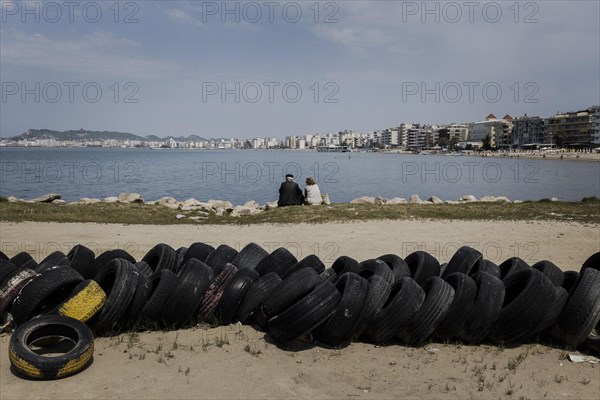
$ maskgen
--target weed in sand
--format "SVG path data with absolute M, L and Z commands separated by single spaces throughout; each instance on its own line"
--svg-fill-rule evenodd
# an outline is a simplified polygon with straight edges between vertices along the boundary
M 528 351 L 527 351 L 520 354 L 515 358 L 509 360 L 507 365 L 508 369 L 514 373 L 515 373 L 517 367 L 526 359 L 528 355 Z
M 228 345 L 230 344 L 227 336 L 225 335 L 226 336 L 216 337 L 215 340 L 215 345 L 220 348 L 227 344 Z
M 563 382 L 566 378 L 567 377 L 556 374 L 554 377 L 554 381 L 559 384 Z
M 245 345 L 244 350 L 251 355 L 254 356 L 258 357 L 258 355 L 262 354 L 262 351 L 259 349 L 254 348 L 249 345 Z
M 578 381 L 580 383 L 584 385 L 586 385 L 590 383 L 591 381 L 591 379 L 584 377 L 582 379 Z

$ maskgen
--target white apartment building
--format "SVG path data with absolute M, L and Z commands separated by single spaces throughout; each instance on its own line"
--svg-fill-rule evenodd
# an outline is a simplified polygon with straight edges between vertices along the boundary
M 492 113 L 483 121 L 476 122 L 471 125 L 469 141 L 482 143 L 489 135 L 490 141 L 490 145 L 493 147 L 509 147 L 512 143 L 512 118 L 508 115 L 501 119 L 496 118 Z

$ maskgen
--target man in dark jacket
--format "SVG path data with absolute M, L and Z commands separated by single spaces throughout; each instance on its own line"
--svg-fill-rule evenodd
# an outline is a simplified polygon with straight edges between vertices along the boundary
M 294 205 L 302 205 L 304 201 L 304 197 L 301 190 L 298 185 L 298 184 L 293 181 L 293 175 L 290 174 L 286 175 L 286 181 L 281 184 L 279 191 L 279 195 L 278 206 L 280 207 Z

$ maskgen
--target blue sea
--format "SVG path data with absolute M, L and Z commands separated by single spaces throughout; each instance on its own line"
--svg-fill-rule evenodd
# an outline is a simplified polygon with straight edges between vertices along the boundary
M 505 196 L 512 200 L 535 200 L 554 197 L 567 201 L 577 201 L 587 196 L 600 196 L 600 163 L 562 160 L 534 160 L 519 158 L 500 158 L 469 156 L 425 155 L 369 153 L 319 153 L 310 151 L 198 150 L 168 149 L 156 150 L 144 149 L 78 148 L 0 148 L 0 195 L 30 199 L 49 193 L 58 193 L 69 202 L 83 197 L 100 198 L 115 196 L 124 191 L 140 193 L 147 200 L 155 200 L 164 196 L 172 196 L 181 201 L 192 197 L 199 200 L 224 199 L 238 205 L 253 199 L 262 204 L 277 199 L 279 185 L 285 175 L 291 173 L 303 189 L 306 177 L 313 177 L 318 183 L 322 193 L 328 193 L 332 202 L 347 202 L 359 196 L 409 197 L 414 193 L 425 199 L 434 194 L 444 200 L 456 200 L 461 196 L 470 194 L 479 197 L 486 195 Z

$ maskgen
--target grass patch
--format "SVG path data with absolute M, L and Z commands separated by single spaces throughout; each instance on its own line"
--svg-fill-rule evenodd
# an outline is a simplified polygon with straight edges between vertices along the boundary
M 103 203 L 88 205 L 61 205 L 41 203 L 18 203 L 0 202 L 0 221 L 13 222 L 63 222 L 108 223 L 154 225 L 241 225 L 271 223 L 281 224 L 294 223 L 319 223 L 379 220 L 435 219 L 450 220 L 491 220 L 498 221 L 533 220 L 570 221 L 586 223 L 600 223 L 600 200 L 590 198 L 581 202 L 526 202 L 517 204 L 495 203 L 477 203 L 429 205 L 357 205 L 346 203 L 340 203 L 329 206 L 313 207 L 302 206 L 279 208 L 268 210 L 256 215 L 250 215 L 234 218 L 227 215 L 218 217 L 213 212 L 204 220 L 194 221 L 188 218 L 199 214 L 193 211 L 181 211 L 155 205 L 110 203 Z M 177 219 L 176 214 L 185 214 L 186 218 Z

